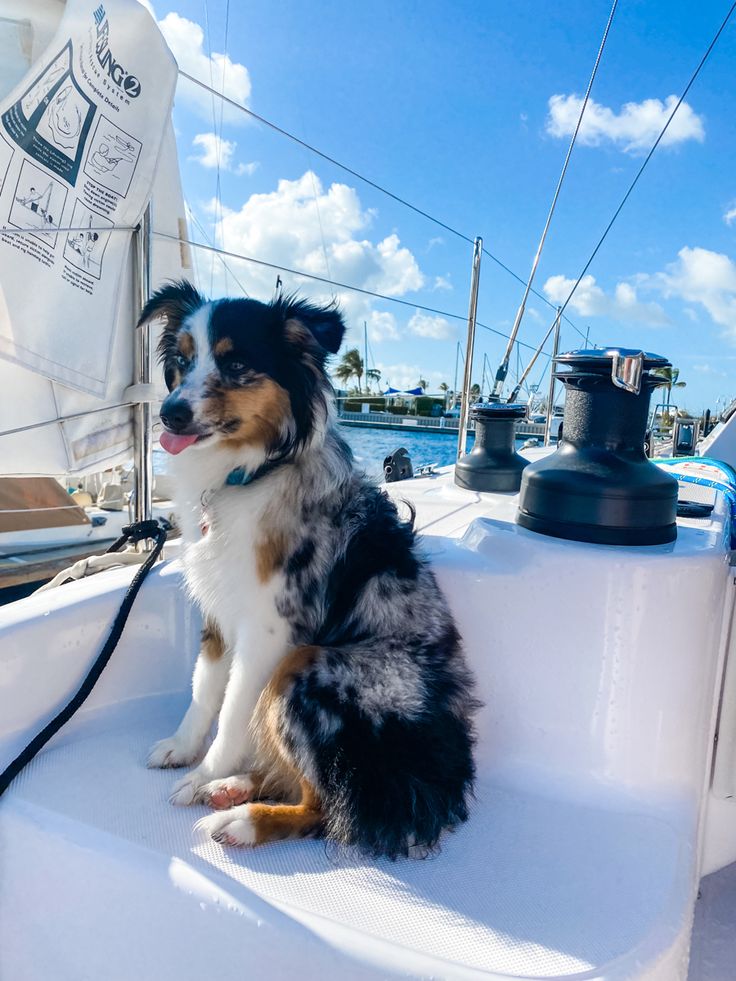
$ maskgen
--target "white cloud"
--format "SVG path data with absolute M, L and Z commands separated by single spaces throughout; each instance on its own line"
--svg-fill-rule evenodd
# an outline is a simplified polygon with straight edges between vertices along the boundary
M 724 222 L 728 225 L 731 225 L 736 219 L 736 204 L 727 210 L 724 214 L 723 217 Z
M 726 372 L 716 370 L 710 363 L 702 363 L 700 364 L 693 364 L 692 370 L 699 374 L 714 375 L 722 377 L 726 377 Z
M 220 137 L 210 132 L 195 135 L 192 145 L 201 151 L 200 156 L 194 156 L 190 158 L 206 168 L 215 168 L 219 166 L 224 170 L 229 170 L 232 163 L 232 158 L 236 148 L 236 143 Z
M 231 251 L 391 296 L 401 297 L 424 286 L 425 278 L 412 252 L 402 245 L 396 233 L 377 240 L 368 236 L 375 213 L 363 208 L 355 188 L 336 182 L 325 188 L 316 175 L 308 171 L 296 180 L 280 179 L 274 191 L 251 195 L 239 210 L 225 210 L 215 229 L 215 239 Z M 397 340 L 400 332 L 393 312 L 375 310 L 373 300 L 369 297 L 281 273 L 285 288 L 299 290 L 320 301 L 337 298 L 348 323 L 356 333 L 350 344 L 362 339 L 363 321 L 367 322 L 370 341 Z M 272 295 L 277 271 L 236 260 L 227 260 L 249 293 L 266 299 Z
M 369 340 L 379 343 L 385 340 L 397 340 L 400 336 L 394 315 L 386 311 L 381 311 L 371 310 L 365 319 L 367 323 Z
M 670 324 L 670 320 L 660 305 L 654 302 L 644 302 L 639 300 L 635 287 L 628 283 L 621 282 L 616 285 L 613 294 L 608 294 L 597 284 L 594 276 L 588 273 L 581 281 L 570 303 L 570 307 L 585 317 L 606 316 L 624 323 L 645 323 L 651 326 L 662 326 Z M 559 304 L 564 303 L 575 281 L 562 275 L 549 277 L 543 288 L 547 297 L 552 303 Z
M 736 263 L 729 256 L 699 247 L 685 247 L 679 251 L 677 260 L 669 265 L 665 271 L 652 278 L 654 284 L 659 286 L 665 296 L 674 296 L 688 302 L 702 305 L 715 323 L 725 328 L 732 341 L 736 342 Z
M 417 310 L 408 322 L 407 326 L 409 331 L 416 336 L 438 340 L 446 340 L 455 336 L 455 330 L 446 319 L 440 316 L 430 315 Z
M 250 74 L 245 66 L 230 59 L 229 55 L 213 51 L 209 56 L 204 48 L 204 32 L 200 25 L 171 11 L 157 23 L 181 70 L 195 77 L 238 103 L 247 105 L 251 92 Z M 224 120 L 230 123 L 242 123 L 247 119 L 246 114 L 226 105 L 206 91 L 188 80 L 179 78 L 178 90 L 182 96 L 204 118 L 212 120 L 213 110 L 219 120 L 221 111 Z
M 663 101 L 656 99 L 646 99 L 639 103 L 627 103 L 617 112 L 590 99 L 587 104 L 578 136 L 578 142 L 594 147 L 608 140 L 626 152 L 639 153 L 648 150 L 658 135 L 677 102 L 676 95 L 670 95 Z M 550 135 L 561 138 L 571 136 L 574 131 L 583 101 L 578 95 L 553 95 L 549 100 L 549 112 L 546 122 L 546 130 Z M 698 115 L 687 102 L 683 102 L 675 114 L 659 146 L 671 146 L 693 139 L 701 143 L 705 136 L 703 117 Z
M 453 288 L 449 275 L 445 276 L 439 275 L 435 277 L 432 291 L 443 290 L 451 291 Z
M 394 364 L 388 364 L 378 361 L 375 366 L 381 371 L 381 385 L 382 389 L 389 385 L 394 388 L 402 390 L 416 387 L 420 378 L 428 382 L 429 390 L 435 390 L 442 381 L 452 381 L 447 377 L 443 376 L 442 372 L 423 370 L 419 364 L 402 363 Z
M 230 171 L 240 176 L 244 174 L 250 176 L 257 170 L 259 163 L 256 161 L 245 164 L 234 164 L 234 155 L 237 148 L 237 143 L 218 136 L 212 132 L 194 135 L 193 146 L 200 150 L 200 154 L 188 158 L 199 163 L 204 167 L 213 169 L 219 166 L 222 171 Z

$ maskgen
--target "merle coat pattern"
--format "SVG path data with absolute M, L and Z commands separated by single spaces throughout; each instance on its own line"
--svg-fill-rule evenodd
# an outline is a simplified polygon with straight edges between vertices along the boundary
M 372 854 L 394 857 L 434 847 L 442 831 L 466 820 L 474 776 L 472 716 L 476 706 L 458 632 L 431 570 L 418 548 L 411 522 L 402 521 L 392 500 L 353 466 L 351 452 L 334 425 L 331 387 L 324 370 L 326 357 L 338 349 L 345 329 L 339 313 L 290 296 L 265 304 L 252 300 L 205 301 L 187 282 L 164 287 L 149 301 L 140 319 L 167 318 L 159 349 L 170 393 L 161 412 L 178 487 L 177 503 L 185 541 L 184 562 L 187 586 L 205 617 L 202 648 L 194 673 L 192 704 L 176 734 L 151 749 L 150 766 L 198 765 L 174 786 L 174 804 L 206 803 L 219 811 L 199 822 L 218 842 L 253 845 L 284 838 L 318 835 Z M 202 757 L 211 723 L 219 716 L 217 736 Z

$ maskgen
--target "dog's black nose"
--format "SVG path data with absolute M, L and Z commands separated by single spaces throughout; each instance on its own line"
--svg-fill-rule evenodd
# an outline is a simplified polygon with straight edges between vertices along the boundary
M 160 414 L 161 419 L 165 427 L 170 431 L 175 433 L 179 433 L 186 429 L 191 423 L 193 419 L 193 413 L 190 404 L 184 399 L 178 397 L 173 399 L 169 397 L 163 402 Z

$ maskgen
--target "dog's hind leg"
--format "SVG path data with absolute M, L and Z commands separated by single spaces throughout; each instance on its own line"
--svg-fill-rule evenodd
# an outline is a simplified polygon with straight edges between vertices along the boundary
M 230 661 L 220 631 L 208 622 L 203 629 L 201 646 L 192 681 L 192 701 L 177 731 L 172 737 L 159 741 L 152 747 L 148 759 L 148 766 L 152 768 L 170 768 L 190 765 L 198 758 L 213 722 L 222 704 L 229 671 Z
M 206 833 L 217 842 L 233 846 L 254 846 L 276 841 L 308 837 L 319 834 L 323 825 L 323 812 L 317 794 L 307 781 L 302 780 L 302 801 L 296 805 L 283 804 L 249 803 L 205 817 L 197 823 L 196 828 Z

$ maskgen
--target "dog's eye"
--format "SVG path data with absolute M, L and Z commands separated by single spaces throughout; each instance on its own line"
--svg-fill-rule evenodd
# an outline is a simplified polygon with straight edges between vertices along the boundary
M 246 365 L 241 361 L 233 360 L 229 361 L 227 367 L 230 372 L 237 374 L 243 373 L 246 369 Z
M 183 371 L 187 369 L 189 365 L 188 359 L 182 354 L 179 354 L 175 356 L 174 360 L 176 367 Z

